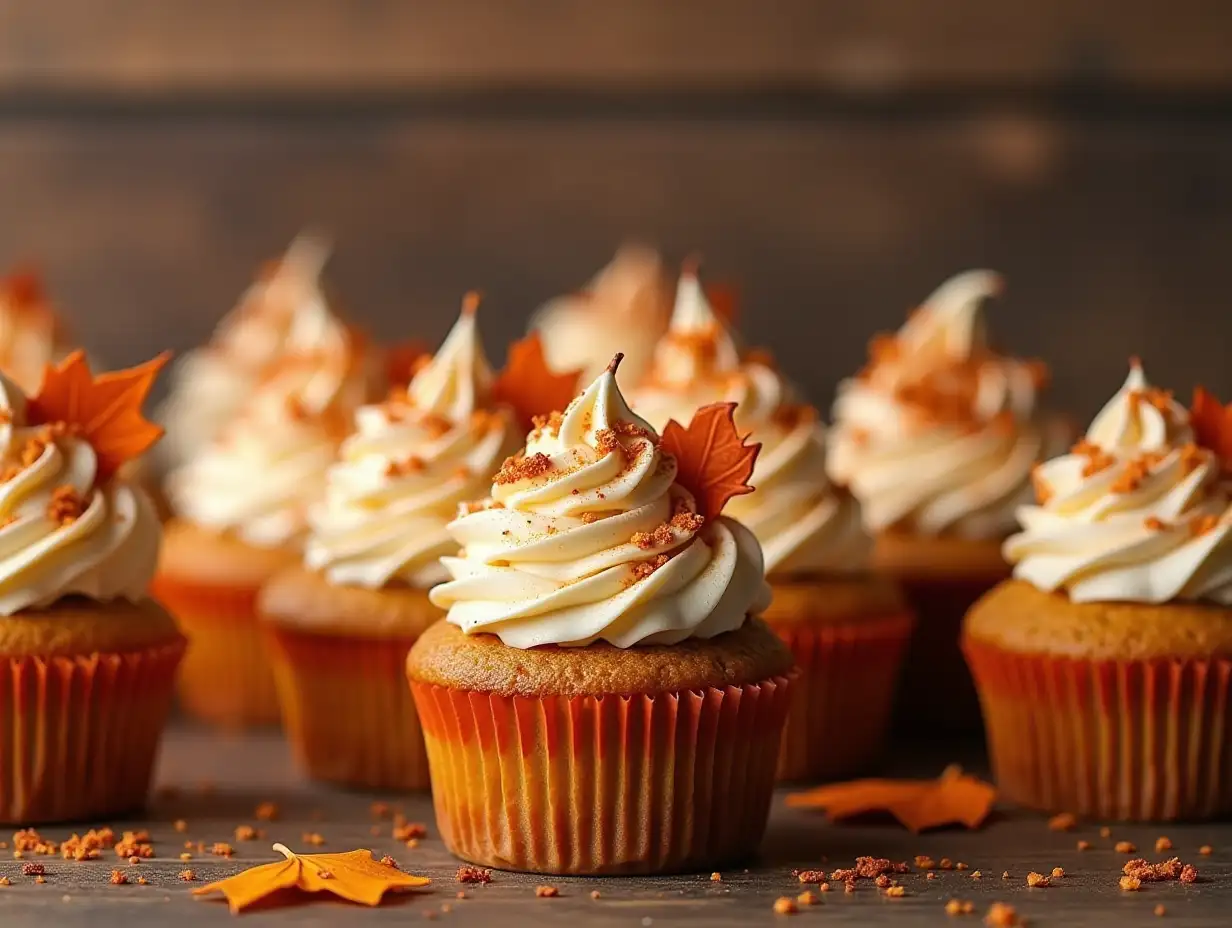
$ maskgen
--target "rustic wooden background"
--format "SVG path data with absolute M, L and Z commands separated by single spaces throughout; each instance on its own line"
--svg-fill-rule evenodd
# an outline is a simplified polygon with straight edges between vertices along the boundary
M 1059 403 L 1086 417 L 1116 388 L 1129 354 L 1142 353 L 1155 380 L 1185 393 L 1198 380 L 1230 394 L 1228 261 L 1232 232 L 1232 4 L 1218 0 L 1038 0 L 1034 4 L 894 0 L 627 0 L 614 4 L 544 0 L 47 0 L 0 3 L 0 260 L 37 258 L 77 333 L 102 357 L 117 363 L 201 342 L 261 259 L 273 255 L 304 224 L 328 229 L 338 245 L 330 276 L 357 316 L 382 335 L 440 337 L 466 288 L 488 292 L 484 323 L 493 352 L 522 329 L 528 311 L 545 298 L 581 283 L 625 237 L 642 237 L 677 255 L 699 249 L 714 275 L 741 281 L 750 339 L 768 344 L 820 402 L 828 402 L 835 380 L 860 364 L 868 334 L 891 326 L 949 272 L 980 264 L 1004 271 L 1010 291 L 992 310 L 992 328 L 1006 346 L 1053 362 Z

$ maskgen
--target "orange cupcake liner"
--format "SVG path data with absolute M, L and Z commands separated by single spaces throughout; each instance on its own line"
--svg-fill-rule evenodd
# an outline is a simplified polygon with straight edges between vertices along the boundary
M 775 768 L 790 697 L 789 679 L 778 676 L 750 685 L 648 696 L 511 697 L 413 682 L 412 687 L 424 729 L 438 828 L 452 854 L 474 863 L 502 869 L 561 874 L 624 874 L 705 871 L 748 857 L 756 851 L 765 829 L 774 786 Z
M 1097 661 L 1015 653 L 968 639 L 963 646 L 980 692 L 994 774 L 1003 797 L 1029 807 L 1115 820 L 1166 820 L 1207 819 L 1232 813 L 1232 661 L 1225 659 L 1165 659 L 1146 661 Z
M 430 778 L 423 736 L 412 695 L 405 681 L 406 657 L 415 637 L 382 638 L 322 634 L 274 623 L 265 624 L 285 729 L 299 764 L 314 779 L 359 788 L 403 791 L 428 789 Z
M 791 685 L 791 704 L 777 772 L 780 780 L 841 779 L 860 772 L 877 759 L 884 746 L 889 727 L 897 681 L 914 622 L 910 613 L 861 618 L 839 624 L 825 624 L 769 622 L 770 626 L 789 647 L 795 659 L 798 674 Z
M 278 697 L 255 610 L 259 587 L 222 587 L 193 584 L 159 574 L 152 585 L 151 594 L 172 613 L 192 645 L 182 665 L 178 681 L 179 704 L 188 715 L 221 728 L 234 729 L 275 726 L 280 720 Z
M 144 805 L 161 735 L 170 707 L 176 669 L 185 651 L 184 640 L 138 651 L 70 656 L 0 658 L 0 823 L 29 824 L 76 820 L 96 820 L 138 810 Z

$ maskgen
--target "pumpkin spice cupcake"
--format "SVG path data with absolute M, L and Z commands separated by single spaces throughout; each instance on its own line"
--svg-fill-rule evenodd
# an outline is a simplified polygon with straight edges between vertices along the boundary
M 0 689 L 0 727 L 5 748 L 0 754 L 0 822 L 25 824 L 101 818 L 138 810 L 144 803 L 160 736 L 170 705 L 174 674 L 186 644 L 173 619 L 147 595 L 157 560 L 161 529 L 154 507 L 141 489 L 121 475 L 122 468 L 157 440 L 162 431 L 141 418 L 140 406 L 165 358 L 128 371 L 93 377 L 81 351 L 49 370 L 38 396 L 29 401 L 11 381 L 0 375 Z
M 754 450 L 737 437 L 728 406 L 699 411 L 700 426 L 686 430 L 674 425 L 663 440 L 625 405 L 614 376 L 619 358 L 562 413 L 553 414 L 529 435 L 525 452 L 505 462 L 487 499 L 450 526 L 463 552 L 444 561 L 452 579 L 430 593 L 449 618 L 428 630 L 411 650 L 407 670 L 425 732 L 439 830 L 451 852 L 471 862 L 515 870 L 576 874 L 669 872 L 718 867 L 754 853 L 765 827 L 787 708 L 791 654 L 756 615 L 768 601 L 759 546 L 750 531 L 718 513 L 730 495 L 746 491 Z
M 519 444 L 520 430 L 512 408 L 498 401 L 499 385 L 484 355 L 475 321 L 476 298 L 468 298 L 460 318 L 434 358 L 419 370 L 406 389 L 396 389 L 383 403 L 358 409 L 355 432 L 343 443 L 338 462 L 330 469 L 324 501 L 313 510 L 304 564 L 281 571 L 263 588 L 258 609 L 266 624 L 284 723 L 301 765 L 311 777 L 357 787 L 406 790 L 427 788 L 428 773 L 422 735 L 404 673 L 406 653 L 422 632 L 443 615 L 428 599 L 428 588 L 448 578 L 439 558 L 458 550 L 447 529 L 462 502 L 482 496 L 501 463 Z
M 1166 392 L 1151 387 L 1136 362 L 1125 384 L 1093 422 L 1085 438 L 1068 453 L 1041 465 L 1036 474 L 1037 503 L 1019 510 L 1022 529 L 1004 545 L 1016 575 L 980 600 L 966 618 L 963 642 L 985 713 L 991 760 L 1002 796 L 1035 808 L 1067 811 L 1104 820 L 1203 819 L 1232 814 L 1232 445 L 1232 414 L 1200 392 L 1192 415 Z
M 751 479 L 757 491 L 731 500 L 726 511 L 752 530 L 761 544 L 773 599 L 763 618 L 790 646 L 798 668 L 779 776 L 788 780 L 838 778 L 858 772 L 875 760 L 886 735 L 899 670 L 913 621 L 893 583 L 870 572 L 872 541 L 862 524 L 859 501 L 831 482 L 826 472 L 826 432 L 814 407 L 804 404 L 765 351 L 742 352 L 707 298 L 691 268 L 680 277 L 674 314 L 642 385 L 631 394 L 634 409 L 657 427 L 688 417 L 690 410 L 710 402 L 734 402 L 737 427 L 763 445 Z
M 283 568 L 298 563 L 308 534 L 308 508 L 325 493 L 326 475 L 367 387 L 362 348 L 339 326 L 337 336 L 318 349 L 285 356 L 254 391 L 246 407 L 205 450 L 168 476 L 167 485 L 176 517 L 168 524 L 159 571 L 153 586 L 156 597 L 174 613 L 193 643 L 180 674 L 180 700 L 190 715 L 221 726 L 237 728 L 278 723 L 278 702 L 255 614 L 256 597 L 262 585 Z
M 1038 412 L 1038 398 L 1048 379 L 1042 363 L 1009 358 L 988 347 L 982 303 L 1001 289 L 1000 277 L 988 271 L 970 271 L 948 280 L 918 308 L 898 334 L 878 336 L 871 344 L 869 365 L 856 377 L 839 384 L 829 451 L 829 472 L 861 501 L 865 524 L 875 537 L 874 566 L 903 586 L 919 622 L 909 648 L 899 708 L 910 721 L 927 719 L 930 726 L 965 730 L 979 726 L 975 694 L 957 644 L 962 616 L 974 601 L 1010 574 L 999 547 L 1013 529 L 1015 508 L 1031 496 L 1031 471 L 1056 441 L 1057 423 Z

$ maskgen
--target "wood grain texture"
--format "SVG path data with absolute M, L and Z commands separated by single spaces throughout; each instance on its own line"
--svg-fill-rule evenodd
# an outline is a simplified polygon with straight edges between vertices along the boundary
M 36 3 L 7 0 L 0 5 L 0 92 L 71 91 L 84 93 L 267 90 L 351 90 L 526 86 L 700 88 L 785 86 L 848 91 L 998 85 L 1053 87 L 1088 81 L 1107 86 L 1207 89 L 1232 85 L 1232 7 L 1220 0 L 1176 0 L 1164 6 L 1150 0 L 1041 0 L 1028 4 L 893 0 L 778 0 L 770 4 L 755 0 L 625 0 L 616 4 L 561 0 L 227 0 L 46 0 Z
M 1086 418 L 1119 386 L 1128 356 L 1141 353 L 1154 380 L 1185 395 L 1197 381 L 1228 395 L 1226 248 L 1232 237 L 1232 126 L 1211 124 L 1153 127 L 1055 121 L 1002 112 L 929 120 L 715 122 L 705 120 L 529 121 L 425 119 L 318 122 L 37 120 L 0 123 L 0 175 L 11 179 L 0 214 L 0 259 L 41 259 L 74 329 L 99 356 L 119 364 L 200 343 L 249 278 L 256 262 L 277 252 L 301 225 L 317 224 L 334 234 L 338 250 L 329 274 L 358 318 L 386 337 L 442 337 L 465 289 L 485 290 L 484 329 L 496 357 L 540 301 L 584 282 L 626 236 L 642 236 L 678 256 L 699 248 L 711 274 L 742 281 L 749 339 L 768 344 L 813 397 L 827 404 L 836 381 L 860 366 L 869 334 L 898 325 L 909 308 L 955 270 L 984 264 L 1005 272 L 1009 294 L 991 307 L 992 331 L 1006 347 L 1053 363 L 1058 404 Z

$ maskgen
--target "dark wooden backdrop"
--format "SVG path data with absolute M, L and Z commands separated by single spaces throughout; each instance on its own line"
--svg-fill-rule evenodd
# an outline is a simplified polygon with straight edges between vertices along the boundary
M 625 237 L 643 237 L 676 255 L 700 249 L 714 275 L 741 281 L 751 339 L 768 343 L 819 401 L 829 402 L 834 381 L 860 364 L 868 334 L 891 326 L 949 272 L 980 264 L 1002 269 L 1010 284 L 991 321 L 1001 343 L 1053 362 L 1059 402 L 1085 417 L 1118 385 L 1128 355 L 1142 353 L 1155 380 L 1185 392 L 1198 380 L 1231 394 L 1228 264 L 1232 232 L 1232 4 L 1218 0 L 1038 0 L 1034 3 L 794 0 L 567 2 L 560 0 L 45 0 L 0 4 L 0 259 L 39 259 L 74 328 L 100 356 L 118 363 L 201 342 L 262 260 L 308 223 L 329 230 L 338 245 L 330 276 L 358 316 L 383 336 L 439 338 L 468 287 L 488 292 L 484 323 L 494 351 L 519 331 L 536 303 L 585 279 Z

